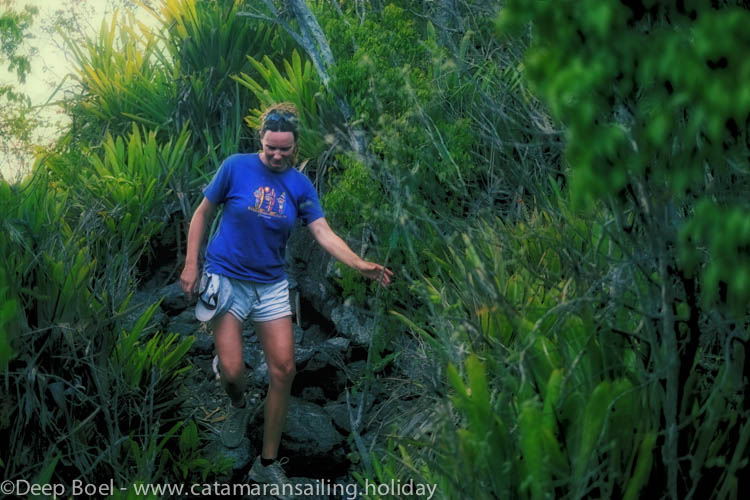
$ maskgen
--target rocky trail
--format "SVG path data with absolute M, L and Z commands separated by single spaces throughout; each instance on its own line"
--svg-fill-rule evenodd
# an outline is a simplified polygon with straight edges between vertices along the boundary
M 296 232 L 287 249 L 290 272 L 290 289 L 294 325 L 296 374 L 279 456 L 290 458 L 284 468 L 290 478 L 297 484 L 318 483 L 348 485 L 356 483 L 349 471 L 359 460 L 361 450 L 372 451 L 376 445 L 376 437 L 392 424 L 399 407 L 384 383 L 370 384 L 366 394 L 360 393 L 375 319 L 372 314 L 349 305 L 340 297 L 330 279 L 333 269 L 332 261 L 303 234 Z M 144 307 L 161 300 L 160 307 L 152 320 L 153 328 L 183 336 L 193 335 L 196 339 L 189 353 L 189 363 L 194 366 L 185 385 L 188 410 L 202 428 L 209 460 L 222 456 L 233 459 L 232 475 L 227 483 L 243 483 L 262 442 L 262 405 L 268 385 L 267 368 L 262 349 L 249 320 L 243 331 L 245 364 L 249 398 L 255 410 L 250 420 L 247 436 L 239 448 L 227 449 L 220 443 L 219 434 L 225 415 L 228 400 L 219 382 L 214 362 L 215 354 L 212 336 L 205 325 L 194 318 L 194 305 L 188 302 L 176 281 L 160 286 L 156 277 L 136 293 L 133 302 Z M 303 498 L 341 498 L 341 495 L 307 495 Z M 359 447 L 353 442 L 353 429 L 358 437 Z M 140 311 L 137 307 L 132 317 L 137 317 Z

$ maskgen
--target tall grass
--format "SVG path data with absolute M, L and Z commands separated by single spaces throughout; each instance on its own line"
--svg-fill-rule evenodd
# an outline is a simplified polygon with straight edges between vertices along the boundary
M 372 147 L 383 158 L 372 166 L 384 189 L 382 209 L 369 212 L 370 220 L 380 221 L 406 284 L 398 290 L 393 313 L 420 345 L 408 353 L 419 357 L 425 370 L 409 372 L 412 388 L 399 384 L 401 397 L 418 408 L 419 424 L 406 414 L 383 436 L 388 448 L 372 455 L 373 469 L 361 475 L 385 484 L 393 480 L 437 483 L 441 498 L 530 498 L 639 497 L 650 492 L 663 493 L 667 454 L 679 434 L 684 491 L 692 497 L 736 498 L 745 463 L 738 458 L 747 452 L 746 404 L 741 382 L 746 349 L 735 335 L 747 338 L 746 323 L 730 325 L 718 308 L 698 313 L 688 303 L 696 283 L 685 276 L 674 283 L 655 267 L 654 239 L 663 244 L 665 237 L 640 229 L 638 211 L 614 203 L 593 205 L 583 212 L 570 209 L 567 170 L 562 157 L 564 137 L 521 78 L 524 39 L 504 40 L 501 46 L 471 34 L 438 43 L 425 21 L 423 44 L 437 55 L 428 80 L 436 91 L 430 92 L 411 81 L 382 90 L 382 96 L 406 95 L 403 115 L 392 116 L 395 99 L 379 102 L 375 91 L 359 97 L 376 101 L 370 108 L 388 113 L 389 121 L 372 128 Z M 676 389 L 664 390 L 665 365 L 693 345 Z M 476 14 L 483 7 L 463 5 L 453 20 L 480 33 L 489 29 Z M 447 126 L 439 121 L 446 115 L 463 121 L 471 140 L 448 142 Z M 665 408 L 675 405 L 675 390 L 681 395 L 677 421 L 685 423 L 679 430 L 664 424 Z M 664 318 L 675 314 L 676 345 L 666 345 L 660 335 Z M 425 8 L 417 18 L 437 20 L 434 6 Z M 664 302 L 665 290 L 677 290 L 673 303 Z
M 565 274 L 565 238 L 548 219 L 541 218 L 523 225 L 507 224 L 498 220 L 477 224 L 462 236 L 449 241 L 433 241 L 431 258 L 440 266 L 415 284 L 427 316 L 396 314 L 421 341 L 428 357 L 445 376 L 446 404 L 435 404 L 424 430 L 386 460 L 402 481 L 409 477 L 422 482 L 439 478 L 442 499 L 467 494 L 473 498 L 515 496 L 535 498 L 600 495 L 607 497 L 629 491 L 635 495 L 646 481 L 654 440 L 658 432 L 658 419 L 642 418 L 652 396 L 644 396 L 655 389 L 643 365 L 647 348 L 622 341 L 613 331 L 596 327 L 597 308 L 587 289 Z M 596 236 L 596 228 L 575 236 L 591 243 Z M 560 240 L 560 247 L 545 246 L 541 253 L 537 241 Z M 596 261 L 596 249 L 585 257 Z M 464 479 L 468 474 L 474 479 L 467 484 Z
M 0 186 L 3 261 L 0 273 L 0 289 L 5 299 L 0 312 L 3 380 L 6 397 L 2 399 L 2 451 L 0 457 L 5 479 L 27 479 L 43 469 L 50 482 L 68 484 L 75 478 L 94 484 L 114 480 L 125 487 L 136 479 L 155 480 L 173 463 L 169 451 L 178 448 L 177 433 L 182 425 L 180 387 L 188 369 L 184 357 L 191 344 L 191 337 L 177 343 L 175 336 L 144 336 L 143 332 L 158 304 L 146 311 L 132 328 L 121 332 L 122 318 L 129 311 L 126 300 L 114 300 L 106 285 L 119 279 L 110 275 L 125 272 L 95 254 L 94 242 L 107 239 L 105 222 L 87 225 L 76 223 L 79 213 L 74 194 L 57 185 L 43 165 L 38 165 L 34 176 L 17 186 Z M 87 216 L 89 221 L 106 215 L 93 213 Z

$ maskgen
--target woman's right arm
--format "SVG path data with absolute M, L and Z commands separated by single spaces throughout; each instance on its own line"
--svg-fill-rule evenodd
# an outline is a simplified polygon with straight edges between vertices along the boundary
M 180 277 L 180 283 L 183 291 L 191 301 L 192 297 L 197 285 L 199 275 L 198 262 L 198 255 L 206 230 L 207 225 L 212 218 L 215 212 L 216 206 L 206 198 L 204 197 L 194 214 L 190 223 L 187 242 L 187 248 L 185 266 Z

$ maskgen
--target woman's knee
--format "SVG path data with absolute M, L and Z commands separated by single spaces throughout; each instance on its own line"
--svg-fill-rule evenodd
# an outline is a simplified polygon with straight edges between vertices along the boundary
M 296 373 L 296 368 L 293 360 L 287 360 L 285 361 L 276 362 L 269 365 L 269 376 L 272 382 L 283 383 L 289 383 L 293 380 Z
M 234 385 L 241 385 L 244 380 L 244 366 L 242 362 L 238 363 L 229 363 L 221 362 L 220 364 L 221 374 L 225 382 Z

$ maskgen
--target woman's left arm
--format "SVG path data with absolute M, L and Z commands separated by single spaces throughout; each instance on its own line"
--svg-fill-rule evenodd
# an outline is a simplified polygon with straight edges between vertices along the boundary
M 334 233 L 323 216 L 310 223 L 308 227 L 316 241 L 332 256 L 353 269 L 357 270 L 364 276 L 379 282 L 381 286 L 386 286 L 390 283 L 393 273 L 391 270 L 379 264 L 364 260 L 351 250 L 344 240 Z

